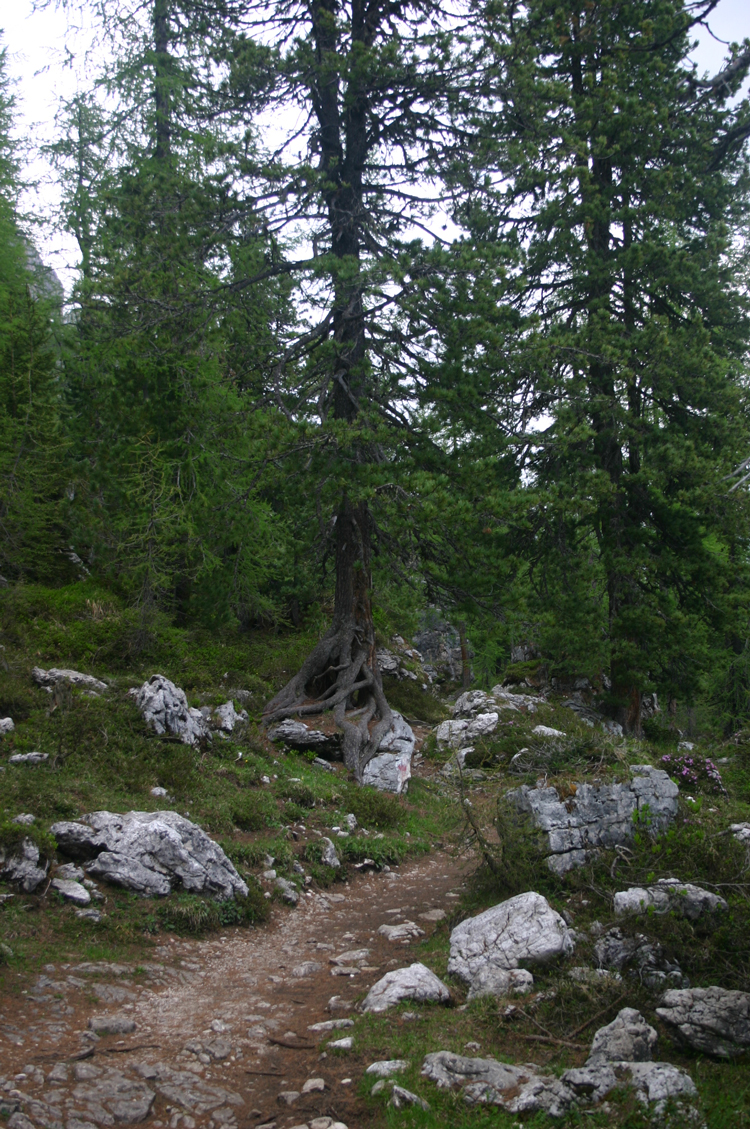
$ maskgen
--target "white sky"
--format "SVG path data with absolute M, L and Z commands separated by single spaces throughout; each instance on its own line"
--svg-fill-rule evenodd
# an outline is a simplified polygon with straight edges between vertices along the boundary
M 52 139 L 55 115 L 60 98 L 68 97 L 88 85 L 86 72 L 76 73 L 76 63 L 66 65 L 65 41 L 74 44 L 67 32 L 67 15 L 53 9 L 35 13 L 32 0 L 6 0 L 0 23 L 3 43 L 8 49 L 10 75 L 17 80 L 17 132 L 34 145 Z M 713 73 L 719 70 L 726 50 L 726 43 L 750 37 L 750 3 L 746 0 L 721 0 L 710 20 L 711 30 L 719 42 L 704 31 L 696 36 L 700 41 L 694 55 L 701 71 Z M 57 271 L 68 289 L 73 281 L 77 248 L 72 238 L 64 233 L 48 231 L 37 238 L 44 259 Z M 39 157 L 32 168 L 32 176 L 41 182 L 36 201 L 29 201 L 28 207 L 41 216 L 48 215 L 53 208 L 57 193 L 50 169 Z

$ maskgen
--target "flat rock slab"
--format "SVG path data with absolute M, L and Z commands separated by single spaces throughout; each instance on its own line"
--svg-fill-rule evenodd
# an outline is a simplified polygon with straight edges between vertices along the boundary
M 120 1015 L 111 1015 L 107 1016 L 101 1016 L 91 1017 L 88 1023 L 89 1029 L 100 1035 L 120 1035 L 133 1033 L 136 1029 L 136 1023 L 132 1018 Z
M 676 879 L 660 879 L 656 885 L 644 888 L 636 887 L 616 893 L 614 897 L 614 911 L 616 915 L 631 914 L 643 914 L 651 910 L 657 913 L 673 912 L 694 921 L 703 915 L 727 910 L 727 903 L 724 898 L 690 883 L 683 883 Z
M 600 848 L 612 848 L 630 843 L 635 831 L 635 818 L 640 812 L 650 832 L 656 834 L 665 831 L 677 814 L 679 789 L 666 772 L 649 765 L 637 765 L 630 768 L 632 779 L 628 782 L 602 785 L 576 784 L 574 795 L 562 798 L 554 787 L 534 788 L 524 785 L 509 792 L 507 798 L 519 812 L 528 814 L 535 825 L 546 833 L 550 853 L 546 863 L 559 875 L 584 864 L 589 853 Z
M 407 1060 L 396 1059 L 392 1060 L 382 1060 L 374 1062 L 367 1067 L 365 1073 L 369 1075 L 373 1075 L 380 1078 L 386 1078 L 398 1073 L 402 1072 L 408 1068 L 410 1064 Z
M 173 811 L 116 813 L 101 811 L 85 816 L 81 822 L 60 822 L 50 827 L 60 850 L 76 858 L 93 860 L 84 868 L 90 873 L 143 894 L 163 896 L 176 887 L 222 899 L 247 896 L 248 889 L 223 851 L 201 828 Z
M 451 997 L 448 989 L 436 975 L 422 963 L 416 962 L 408 967 L 391 971 L 381 978 L 370 990 L 362 1005 L 363 1012 L 381 1012 L 405 1000 L 420 1002 L 449 1003 Z
M 402 923 L 390 925 L 385 923 L 378 928 L 378 933 L 391 942 L 406 941 L 424 936 L 424 930 L 411 921 L 407 921 Z
M 670 1028 L 679 1041 L 699 1051 L 721 1058 L 734 1058 L 750 1047 L 750 994 L 739 991 L 733 991 L 714 986 L 706 988 L 672 989 L 665 993 L 656 1013 Z
M 534 892 L 527 892 L 505 901 L 477 916 L 466 920 L 451 932 L 448 971 L 471 985 L 488 965 L 507 970 L 518 968 L 522 964 L 546 964 L 574 952 L 573 935 L 562 917 L 552 908 L 544 897 Z
M 106 683 L 92 676 L 71 669 L 61 668 L 51 668 L 47 670 L 38 667 L 34 667 L 31 672 L 32 678 L 36 684 L 49 692 L 59 683 L 64 682 L 74 686 L 81 687 L 99 693 L 105 692 L 108 688 Z
M 51 888 L 61 895 L 65 900 L 81 907 L 89 906 L 91 899 L 89 891 L 78 881 L 55 877 L 50 884 Z

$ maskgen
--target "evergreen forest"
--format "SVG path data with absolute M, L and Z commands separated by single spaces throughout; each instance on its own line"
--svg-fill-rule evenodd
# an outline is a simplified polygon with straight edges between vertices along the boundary
M 393 720 L 374 657 L 376 642 L 441 616 L 460 627 L 474 685 L 490 686 L 515 658 L 561 680 L 588 679 L 623 732 L 640 735 L 643 696 L 725 738 L 748 724 L 750 709 L 750 563 L 747 231 L 750 44 L 734 43 L 716 75 L 701 74 L 690 57 L 697 30 L 709 21 L 715 0 L 495 0 L 443 6 L 431 0 L 120 0 L 91 4 L 90 87 L 59 107 L 55 139 L 45 149 L 63 197 L 58 216 L 29 211 L 27 154 L 14 129 L 14 91 L 4 66 L 0 107 L 0 584 L 62 593 L 83 584 L 127 610 L 118 659 L 147 656 L 169 624 L 196 631 L 306 633 L 312 644 L 265 709 L 268 721 L 330 712 L 344 737 L 346 763 L 358 778 Z M 79 248 L 75 286 L 66 296 L 36 250 L 41 222 L 63 226 Z

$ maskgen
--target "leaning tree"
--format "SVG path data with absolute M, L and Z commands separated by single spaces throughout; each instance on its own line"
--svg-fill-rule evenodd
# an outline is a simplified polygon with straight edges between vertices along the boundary
M 372 601 L 371 557 L 378 532 L 373 499 L 396 485 L 398 456 L 415 436 L 413 380 L 418 368 L 418 348 L 402 315 L 404 299 L 425 282 L 425 244 L 434 241 L 430 225 L 439 206 L 439 167 L 454 139 L 445 107 L 460 73 L 440 11 L 434 0 L 315 0 L 258 9 L 256 27 L 236 41 L 229 57 L 224 108 L 241 112 L 245 96 L 251 105 L 265 89 L 268 127 L 291 120 L 290 134 L 256 171 L 256 207 L 265 209 L 267 229 L 278 241 L 277 256 L 267 269 L 294 277 L 308 323 L 304 332 L 289 341 L 274 371 L 274 397 L 285 415 L 318 428 L 321 439 L 307 469 L 332 513 L 321 522 L 334 543 L 335 599 L 331 625 L 297 672 L 265 708 L 266 722 L 331 712 L 343 736 L 343 760 L 358 780 L 394 722 L 376 662 Z

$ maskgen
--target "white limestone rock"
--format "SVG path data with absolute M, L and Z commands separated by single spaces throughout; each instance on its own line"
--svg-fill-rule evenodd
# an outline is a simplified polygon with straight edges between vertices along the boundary
M 487 964 L 475 974 L 467 998 L 467 1002 L 482 996 L 491 996 L 503 998 L 515 995 L 524 995 L 531 991 L 534 985 L 533 975 L 528 970 L 519 968 L 509 969 L 504 969 L 492 964 Z
M 214 710 L 211 719 L 211 724 L 216 729 L 228 733 L 232 733 L 238 724 L 246 723 L 249 716 L 246 710 L 241 710 L 238 714 L 235 709 L 233 701 L 230 700 L 218 707 Z
M 189 892 L 224 899 L 247 896 L 249 890 L 221 848 L 197 825 L 173 811 L 115 813 L 104 811 L 88 814 L 79 822 L 59 822 L 50 828 L 61 851 L 74 858 L 85 860 L 88 873 L 143 894 L 164 896 L 174 888 L 182 888 Z
M 587 1065 L 592 1066 L 600 1063 L 625 1062 L 650 1062 L 657 1040 L 657 1032 L 649 1025 L 638 1011 L 632 1008 L 623 1008 L 611 1023 L 597 1030 L 593 1039 Z
M 507 970 L 528 964 L 546 964 L 572 953 L 575 947 L 573 935 L 562 917 L 552 908 L 544 897 L 534 892 L 527 892 L 510 899 L 458 925 L 451 933 L 448 972 L 455 974 L 470 985 L 488 964 Z
M 366 765 L 363 775 L 363 784 L 372 786 L 380 790 L 400 794 L 408 791 L 408 782 L 411 776 L 411 764 L 416 742 L 413 730 L 401 715 L 393 711 L 393 727 L 382 739 L 376 756 Z
M 378 933 L 391 942 L 406 941 L 417 938 L 424 935 L 424 930 L 419 927 L 416 923 L 410 921 L 406 921 L 398 924 L 383 924 L 378 929 Z
M 700 1052 L 727 1059 L 736 1057 L 750 1047 L 750 993 L 712 986 L 707 988 L 671 989 L 664 994 L 656 1013 L 670 1028 L 674 1036 L 681 1042 Z
M 548 739 L 552 738 L 565 737 L 566 735 L 564 732 L 541 724 L 533 728 L 532 733 L 537 736 Z
M 6 735 L 14 731 L 15 725 L 12 718 L 8 717 L 0 719 L 0 736 Z
M 463 1094 L 467 1105 L 496 1104 L 512 1114 L 544 1112 L 553 1117 L 564 1117 L 577 1102 L 574 1091 L 552 1076 L 536 1073 L 537 1068 L 499 1063 L 492 1059 L 469 1058 L 444 1051 L 427 1055 L 423 1063 L 422 1074 L 436 1083 L 439 1088 L 451 1088 L 464 1085 Z
M 724 898 L 690 883 L 682 883 L 677 878 L 660 879 L 655 885 L 645 888 L 635 887 L 614 894 L 614 911 L 616 915 L 631 914 L 643 914 L 651 910 L 659 914 L 672 911 L 693 921 L 697 920 L 702 914 L 724 911 L 728 908 Z
M 59 668 L 51 668 L 47 670 L 38 667 L 34 667 L 31 672 L 33 680 L 42 688 L 51 693 L 54 686 L 61 682 L 65 682 L 76 687 L 81 687 L 99 693 L 105 692 L 108 688 L 106 683 L 92 676 L 71 669 Z
M 320 841 L 323 847 L 321 854 L 321 862 L 325 865 L 335 869 L 340 867 L 341 864 L 334 845 L 331 839 L 327 837 L 322 837 Z
M 55 877 L 50 884 L 52 889 L 58 893 L 66 900 L 80 907 L 84 907 L 89 905 L 91 901 L 91 897 L 88 890 L 77 881 Z
M 635 765 L 630 768 L 632 779 L 628 782 L 600 785 L 584 783 L 577 784 L 575 793 L 562 799 L 554 787 L 531 787 L 524 785 L 508 793 L 506 798 L 520 812 L 528 814 L 534 824 L 546 834 L 550 853 L 546 863 L 560 875 L 585 862 L 589 852 L 601 848 L 608 849 L 631 842 L 635 829 L 634 817 L 638 812 L 648 817 L 648 831 L 654 835 L 665 831 L 677 814 L 679 789 L 666 772 L 648 765 Z
M 304 751 L 313 751 L 324 754 L 328 759 L 341 759 L 341 739 L 339 733 L 327 734 L 322 731 L 310 728 L 301 721 L 288 717 L 270 728 L 267 735 L 271 741 L 284 744 L 294 749 Z M 325 767 L 329 767 L 326 762 Z
M 406 1060 L 395 1059 L 393 1060 L 381 1060 L 374 1062 L 367 1067 L 365 1073 L 369 1075 L 373 1075 L 380 1078 L 386 1078 L 408 1069 L 410 1063 Z
M 422 963 L 417 962 L 409 966 L 389 972 L 373 985 L 363 1003 L 362 1008 L 363 1012 L 382 1012 L 403 1001 L 446 1003 L 450 1002 L 450 992 L 438 977 Z
M 137 706 L 147 724 L 159 735 L 167 734 L 179 737 L 184 744 L 195 745 L 211 736 L 208 721 L 203 716 L 200 710 L 189 707 L 184 691 L 164 676 L 156 673 L 136 691 L 132 691 Z
M 21 842 L 7 846 L 0 846 L 0 876 L 19 887 L 24 893 L 34 893 L 45 879 L 49 868 L 49 861 L 41 857 L 37 846 L 30 838 L 23 838 Z

